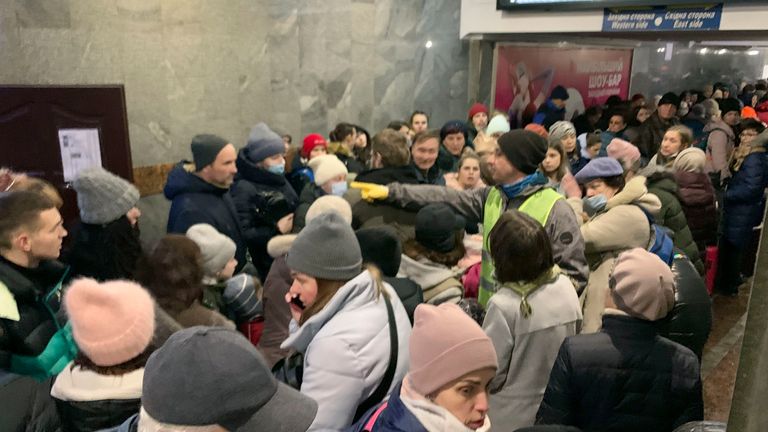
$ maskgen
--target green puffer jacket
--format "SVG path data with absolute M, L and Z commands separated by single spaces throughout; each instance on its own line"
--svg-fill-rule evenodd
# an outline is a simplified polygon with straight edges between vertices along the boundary
M 662 206 L 659 216 L 655 220 L 657 224 L 667 227 L 674 233 L 674 246 L 684 252 L 694 265 L 701 275 L 704 271 L 704 266 L 701 260 L 697 246 L 694 240 L 681 205 L 677 196 L 678 188 L 672 173 L 660 167 L 649 167 L 642 174 L 646 175 L 648 192 L 654 194 L 660 199 Z

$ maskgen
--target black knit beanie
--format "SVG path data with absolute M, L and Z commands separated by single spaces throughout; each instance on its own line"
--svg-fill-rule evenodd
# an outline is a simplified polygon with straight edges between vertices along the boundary
M 517 129 L 504 134 L 497 140 L 501 151 L 507 158 L 513 166 L 525 174 L 529 175 L 535 172 L 539 165 L 545 158 L 547 150 L 547 141 L 539 135 L 530 131 Z
M 721 112 L 721 117 L 724 117 L 727 113 L 732 111 L 741 112 L 741 106 L 738 100 L 734 98 L 728 98 L 726 99 L 722 99 L 718 102 L 719 108 Z
M 376 265 L 386 277 L 396 277 L 398 273 L 401 261 L 402 253 L 402 246 L 395 229 L 389 226 L 381 226 L 377 227 L 363 228 L 356 231 L 356 235 L 360 246 L 364 263 L 370 263 Z
M 218 154 L 229 142 L 223 138 L 210 134 L 202 134 L 194 136 L 191 143 L 191 149 L 195 166 L 195 170 L 199 171 L 211 164 L 215 161 Z
M 668 92 L 663 95 L 659 101 L 658 106 L 664 105 L 667 104 L 671 104 L 675 106 L 677 108 L 679 108 L 680 103 L 680 99 L 678 95 L 674 93 L 670 92 Z

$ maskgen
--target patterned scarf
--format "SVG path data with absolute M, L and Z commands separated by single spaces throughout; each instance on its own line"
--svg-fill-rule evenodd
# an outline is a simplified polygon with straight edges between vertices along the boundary
M 531 307 L 527 300 L 528 296 L 544 285 L 554 282 L 559 276 L 561 272 L 560 268 L 556 264 L 554 266 L 540 274 L 537 278 L 531 281 L 517 282 L 509 282 L 502 285 L 502 288 L 506 288 L 511 290 L 521 296 L 520 310 L 523 318 L 528 318 L 533 312 Z

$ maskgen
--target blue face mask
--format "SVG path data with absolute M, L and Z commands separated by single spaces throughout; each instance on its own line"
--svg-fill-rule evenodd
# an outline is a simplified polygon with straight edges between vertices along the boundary
M 583 199 L 583 210 L 590 216 L 592 216 L 600 211 L 604 209 L 607 203 L 607 198 L 602 194 L 597 194 L 597 195 Z
M 331 194 L 337 196 L 342 196 L 346 193 L 348 189 L 348 185 L 346 181 L 339 181 L 341 182 L 336 182 L 331 184 Z
M 274 165 L 267 167 L 266 170 L 271 173 L 278 175 L 283 175 L 285 171 L 285 165 L 283 162 L 282 164 Z

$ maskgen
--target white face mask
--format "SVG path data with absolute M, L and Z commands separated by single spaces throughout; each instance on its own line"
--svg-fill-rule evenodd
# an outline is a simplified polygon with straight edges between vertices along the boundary
M 348 188 L 347 182 L 345 181 L 342 181 L 338 182 L 332 183 L 331 188 L 331 194 L 337 196 L 342 196 L 347 192 Z

